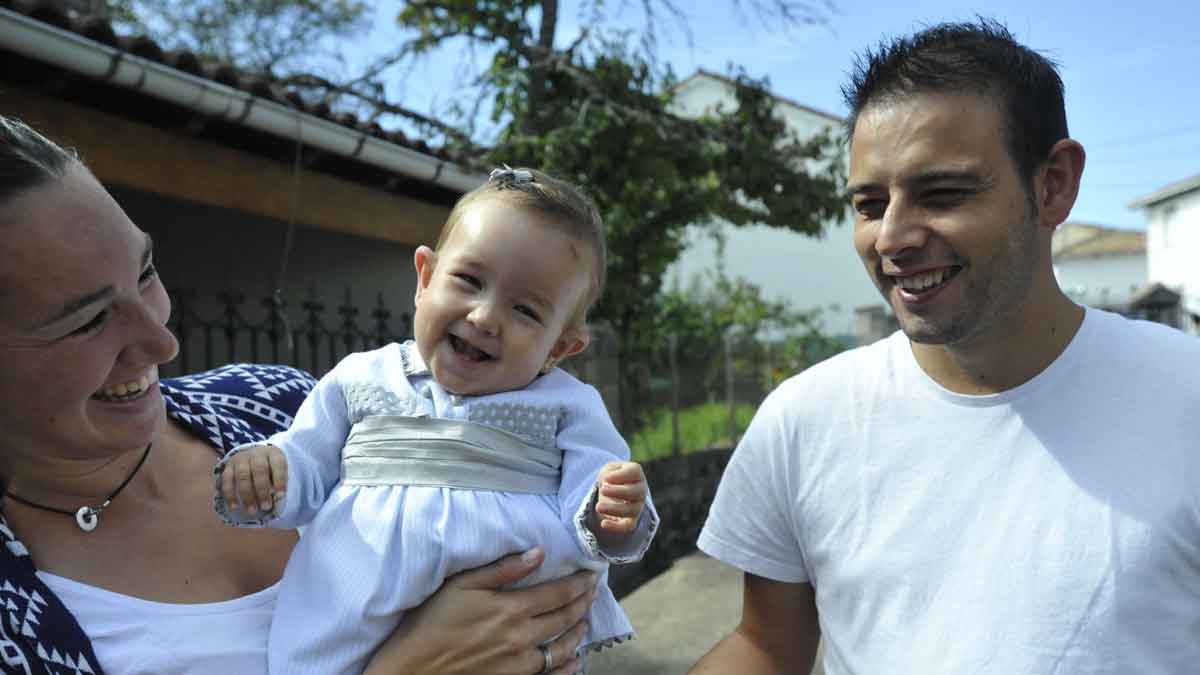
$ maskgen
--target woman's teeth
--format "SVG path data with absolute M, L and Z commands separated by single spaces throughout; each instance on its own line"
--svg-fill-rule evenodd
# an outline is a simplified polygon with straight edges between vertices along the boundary
M 120 400 L 133 398 L 145 392 L 151 384 L 151 379 L 147 376 L 143 376 L 137 380 L 120 384 L 97 393 L 92 397 L 103 400 Z

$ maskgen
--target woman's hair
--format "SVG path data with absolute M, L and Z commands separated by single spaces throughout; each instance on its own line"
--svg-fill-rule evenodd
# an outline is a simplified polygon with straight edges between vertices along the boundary
M 79 161 L 77 155 L 73 150 L 65 149 L 38 133 L 18 119 L 0 115 L 0 205 L 4 205 L 21 193 L 55 179 L 63 178 L 73 165 Z
M 470 205 L 485 199 L 495 199 L 514 207 L 528 210 L 546 217 L 545 224 L 562 232 L 581 244 L 592 253 L 592 273 L 588 291 L 572 319 L 574 325 L 584 325 L 588 311 L 602 294 L 605 282 L 607 261 L 606 233 L 600 213 L 594 202 L 575 185 L 535 170 L 522 168 L 513 169 L 506 167 L 492 171 L 487 182 L 462 196 L 452 209 L 437 241 L 436 248 L 440 250 Z

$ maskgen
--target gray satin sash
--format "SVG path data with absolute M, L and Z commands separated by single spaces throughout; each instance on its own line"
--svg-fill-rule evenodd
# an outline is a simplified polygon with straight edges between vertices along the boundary
M 559 486 L 562 450 L 536 447 L 508 431 L 466 421 L 400 416 L 371 416 L 353 425 L 342 454 L 341 474 L 343 485 L 407 485 L 544 494 L 556 494 Z

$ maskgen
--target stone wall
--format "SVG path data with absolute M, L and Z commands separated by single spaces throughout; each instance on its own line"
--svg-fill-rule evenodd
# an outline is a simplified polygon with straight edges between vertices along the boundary
M 643 560 L 636 564 L 612 566 L 610 573 L 610 586 L 618 599 L 630 593 L 643 583 L 663 572 L 676 560 L 696 550 L 695 543 L 706 518 L 719 481 L 732 452 L 731 447 L 710 449 L 674 457 L 655 460 L 643 465 L 661 521 L 659 532 Z

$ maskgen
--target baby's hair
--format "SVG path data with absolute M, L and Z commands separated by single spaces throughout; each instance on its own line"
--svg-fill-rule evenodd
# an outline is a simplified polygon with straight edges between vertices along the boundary
M 582 326 L 586 321 L 587 313 L 601 295 L 605 284 L 607 251 L 605 227 L 598 209 L 593 201 L 577 186 L 532 169 L 521 168 L 513 169 L 506 166 L 492 171 L 486 183 L 462 196 L 452 209 L 437 241 L 436 249 L 440 250 L 462 218 L 467 207 L 484 199 L 496 199 L 514 207 L 526 209 L 546 217 L 545 224 L 558 230 L 580 243 L 593 254 L 593 268 L 588 291 L 572 319 L 572 325 Z

